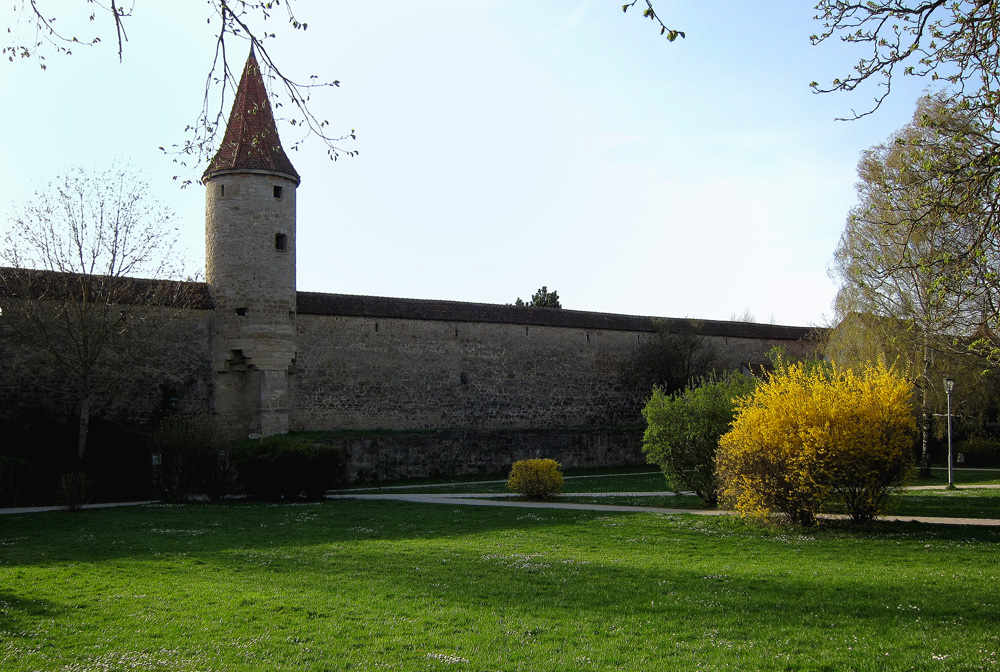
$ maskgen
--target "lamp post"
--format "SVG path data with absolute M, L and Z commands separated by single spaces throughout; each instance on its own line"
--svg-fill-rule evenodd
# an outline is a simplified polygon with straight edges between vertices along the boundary
M 944 379 L 944 385 L 947 397 L 947 427 L 948 449 L 948 489 L 955 489 L 953 478 L 953 462 L 952 439 L 952 413 L 951 400 L 955 382 L 953 378 L 948 377 Z

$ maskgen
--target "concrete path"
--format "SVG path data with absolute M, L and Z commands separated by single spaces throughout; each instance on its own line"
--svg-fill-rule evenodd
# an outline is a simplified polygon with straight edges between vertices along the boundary
M 355 494 L 348 491 L 342 494 L 327 495 L 327 499 L 354 499 L 403 501 L 417 503 L 542 509 L 547 508 L 617 512 L 650 512 L 667 514 L 730 515 L 729 511 L 683 509 L 679 508 L 590 504 L 563 502 L 535 502 L 516 499 L 517 495 L 504 493 L 423 494 L 395 493 L 390 490 L 415 487 L 411 486 L 392 486 L 379 489 L 389 491 L 372 494 Z M 890 516 L 879 518 L 885 521 L 914 522 L 937 524 L 1000 527 L 1000 519 L 934 517 L 928 516 Z M 585 497 L 672 496 L 670 492 L 630 492 L 606 493 L 565 493 L 572 496 Z M 0 509 L 0 515 L 62 510 L 61 506 L 48 506 Z M 158 503 L 154 501 L 140 501 L 83 505 L 84 509 L 94 509 L 152 504 Z M 910 486 L 907 490 L 941 490 L 948 486 Z M 976 485 L 972 486 L 962 486 L 958 489 L 998 489 L 1000 485 Z M 469 485 L 454 483 L 440 486 Z M 507 481 L 494 481 L 501 484 Z
M 0 508 L 0 515 L 30 513 L 64 510 L 65 507 L 59 506 L 38 506 L 34 507 Z M 82 505 L 80 509 L 97 509 L 130 506 L 137 506 L 158 503 L 155 499 L 146 501 L 120 502 L 89 504 Z

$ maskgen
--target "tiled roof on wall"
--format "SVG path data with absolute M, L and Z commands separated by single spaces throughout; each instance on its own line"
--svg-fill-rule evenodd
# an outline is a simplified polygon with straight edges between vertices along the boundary
M 301 292 L 297 293 L 297 312 L 304 315 L 318 315 L 465 322 L 498 323 L 603 330 L 654 332 L 659 324 L 664 324 L 669 332 L 731 337 L 784 340 L 799 340 L 810 336 L 816 329 L 807 327 L 682 318 L 663 318 L 545 308 L 532 308 L 506 305 L 309 292 Z M 204 310 L 216 308 L 207 283 L 129 278 L 117 279 L 116 302 L 174 306 Z M 0 295 L 57 300 L 72 296 L 79 291 L 81 276 L 65 273 L 0 267 Z
M 113 280 L 113 290 L 102 289 L 102 296 L 110 296 L 111 302 L 117 304 L 154 305 L 207 310 L 215 307 L 207 284 L 202 282 L 191 282 L 134 278 L 113 278 L 39 270 L 19 269 L 0 267 L 0 295 L 15 298 L 30 298 L 36 300 L 56 300 L 77 299 L 81 297 L 88 281 L 97 285 Z
M 813 332 L 813 328 L 740 322 L 635 316 L 546 308 L 534 308 L 506 305 L 320 293 L 298 291 L 297 296 L 297 310 L 301 314 L 466 322 L 482 322 L 605 330 L 632 331 L 655 331 L 658 323 L 664 324 L 669 332 L 747 338 L 793 340 L 805 338 Z
M 300 178 L 281 146 L 268 96 L 255 55 L 251 48 L 241 79 L 222 143 L 203 175 L 203 180 L 224 172 L 255 171 L 265 171 L 287 176 L 299 182 Z

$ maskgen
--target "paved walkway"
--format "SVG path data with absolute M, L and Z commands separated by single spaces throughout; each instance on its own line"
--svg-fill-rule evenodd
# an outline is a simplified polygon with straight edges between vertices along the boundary
M 391 486 L 379 489 L 389 491 L 372 494 L 354 494 L 349 491 L 343 494 L 327 495 L 327 499 L 348 499 L 389 500 L 419 503 L 473 506 L 485 506 L 540 509 L 547 508 L 617 512 L 651 512 L 668 514 L 731 515 L 729 511 L 637 506 L 609 505 L 586 503 L 525 501 L 516 499 L 517 495 L 504 493 L 431 494 L 395 493 L 390 491 L 397 489 L 410 488 L 414 486 Z M 1000 519 L 935 517 L 931 516 L 890 516 L 879 518 L 885 521 L 916 522 L 936 524 L 1000 527 Z M 610 497 L 672 496 L 667 492 L 625 492 L 605 493 L 565 493 L 572 496 L 597 498 Z M 60 510 L 62 507 L 49 506 L 0 509 L 0 515 Z M 127 502 L 83 505 L 84 509 L 91 509 L 152 504 L 156 501 Z M 927 486 L 910 486 L 908 490 L 940 490 L 948 487 L 941 485 Z M 1000 485 L 960 486 L 960 489 L 998 489 Z M 443 487 L 469 484 L 452 483 L 438 485 Z M 507 481 L 490 481 L 478 483 L 504 483 Z
M 38 506 L 34 507 L 0 508 L 0 515 L 13 514 L 31 513 L 62 510 L 66 507 L 58 506 Z M 91 504 L 86 504 L 81 506 L 82 509 L 97 509 L 130 506 L 137 506 L 158 503 L 156 500 L 147 500 L 149 501 L 118 502 Z
M 517 495 L 503 494 L 422 494 L 385 492 L 374 494 L 346 494 L 328 495 L 327 499 L 359 499 L 404 501 L 408 502 L 474 506 L 489 506 L 527 508 L 550 508 L 618 512 L 651 512 L 669 514 L 719 515 L 732 515 L 730 511 L 712 510 L 700 510 L 658 507 L 588 504 L 577 504 L 569 502 L 536 502 L 514 499 Z M 884 521 L 916 522 L 938 524 L 1000 527 L 1000 519 L 934 517 L 930 516 L 890 516 L 879 518 Z M 577 497 L 656 496 L 670 496 L 671 493 L 658 492 L 628 493 L 565 493 Z M 947 486 L 919 486 L 914 489 L 942 489 Z M 974 488 L 1000 488 L 1000 485 L 983 485 Z

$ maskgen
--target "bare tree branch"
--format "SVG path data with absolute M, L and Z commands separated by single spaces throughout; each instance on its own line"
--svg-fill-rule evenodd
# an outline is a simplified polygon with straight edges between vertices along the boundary
M 329 122 L 317 116 L 310 104 L 311 90 L 340 87 L 339 80 L 326 81 L 310 75 L 305 81 L 294 78 L 277 65 L 267 47 L 268 41 L 275 38 L 275 33 L 267 29 L 276 19 L 272 12 L 283 3 L 278 0 L 208 0 L 209 20 L 216 28 L 216 49 L 207 70 L 202 109 L 194 122 L 185 126 L 185 141 L 161 149 L 189 172 L 206 163 L 215 154 L 228 111 L 227 104 L 235 95 L 237 84 L 230 58 L 235 58 L 239 66 L 252 45 L 261 63 L 275 109 L 286 107 L 293 113 L 280 118 L 302 131 L 289 147 L 296 149 L 307 140 L 316 139 L 325 145 L 328 156 L 335 161 L 340 155 L 353 156 L 358 150 L 343 147 L 344 142 L 356 139 L 354 131 L 338 134 L 329 132 Z M 48 12 L 58 11 L 73 16 L 70 9 L 50 10 L 51 0 L 16 0 L 13 11 L 17 19 L 14 28 L 8 30 L 12 42 L 1 50 L 10 62 L 16 59 L 36 59 L 42 69 L 47 69 L 46 53 L 71 54 L 76 45 L 94 46 L 102 43 L 99 36 L 83 39 L 60 32 L 55 27 L 57 18 Z M 132 19 L 133 6 L 123 7 L 115 0 L 105 4 L 97 0 L 88 0 L 89 22 L 105 18 L 113 23 L 117 39 L 119 61 L 123 60 L 127 39 L 126 22 Z M 308 23 L 298 19 L 293 10 L 293 0 L 284 0 L 288 23 L 294 31 L 307 31 Z M 230 48 L 232 40 L 237 40 L 245 46 L 235 55 Z M 193 181 L 177 175 L 184 185 Z
M 78 459 L 83 459 L 91 410 L 100 396 L 110 394 L 141 370 L 166 319 L 195 300 L 205 300 L 200 284 L 164 280 L 179 276 L 180 270 L 174 250 L 177 235 L 173 212 L 149 197 L 148 188 L 130 167 L 116 167 L 95 176 L 76 169 L 37 193 L 13 219 L 0 258 L 7 267 L 0 267 L 0 332 L 24 351 L 33 352 L 45 365 L 34 370 L 31 383 L 49 384 L 43 371 L 59 371 L 65 392 L 74 396 L 79 409 Z M 139 280 L 142 274 L 155 280 Z
M 678 37 L 685 38 L 685 33 L 676 29 L 672 29 L 666 26 L 653 7 L 652 0 L 644 0 L 646 7 L 643 11 L 643 17 L 647 18 L 656 23 L 660 26 L 660 34 L 666 36 L 667 40 L 671 42 L 675 41 Z M 635 6 L 638 0 L 632 0 L 621 7 L 625 14 L 631 8 Z

